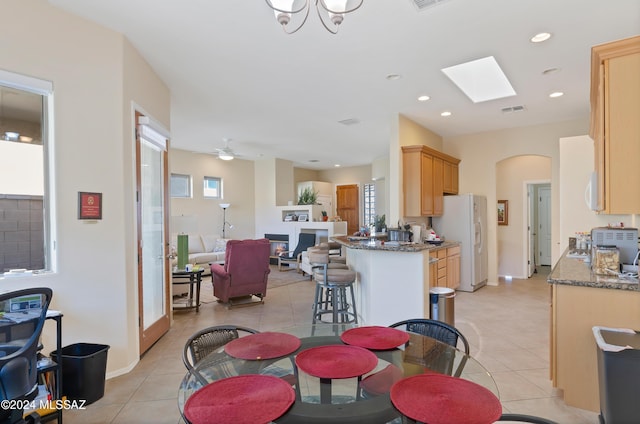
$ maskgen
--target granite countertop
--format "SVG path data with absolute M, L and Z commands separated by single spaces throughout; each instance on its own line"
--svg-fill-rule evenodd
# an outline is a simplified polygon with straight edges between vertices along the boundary
M 569 249 L 567 249 L 563 254 L 560 260 L 557 262 L 547 280 L 551 284 L 557 284 L 601 288 L 640 291 L 638 279 L 625 279 L 614 276 L 598 275 L 591 272 L 590 264 L 585 262 L 581 259 L 571 258 L 567 258 L 566 255 Z
M 389 242 L 367 238 L 362 240 L 349 240 L 350 236 L 335 236 L 330 239 L 348 248 L 366 250 L 394 251 L 395 252 L 420 252 L 424 250 L 436 250 L 457 246 L 461 243 L 457 242 L 446 241 L 439 245 L 418 243 L 399 243 Z

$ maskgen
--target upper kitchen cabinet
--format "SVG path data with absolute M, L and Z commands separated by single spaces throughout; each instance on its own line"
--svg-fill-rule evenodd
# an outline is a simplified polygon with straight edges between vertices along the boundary
M 640 197 L 637 192 L 640 181 L 640 98 L 640 36 L 630 38 L 592 47 L 591 78 L 591 123 L 590 134 L 595 143 L 595 167 L 598 178 L 598 209 L 604 214 L 640 214 Z
M 438 216 L 443 214 L 443 194 L 458 194 L 458 165 L 460 160 L 423 145 L 402 146 L 404 211 L 404 216 Z

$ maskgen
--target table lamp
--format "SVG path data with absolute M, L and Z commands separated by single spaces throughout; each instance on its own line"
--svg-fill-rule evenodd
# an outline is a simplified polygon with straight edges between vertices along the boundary
M 178 269 L 184 269 L 186 264 L 188 263 L 188 245 L 189 247 L 188 236 L 188 232 L 195 232 L 196 228 L 196 220 L 194 216 L 189 216 L 181 215 L 172 217 L 172 223 L 173 231 L 177 233 L 177 253 L 178 257 L 177 264 Z

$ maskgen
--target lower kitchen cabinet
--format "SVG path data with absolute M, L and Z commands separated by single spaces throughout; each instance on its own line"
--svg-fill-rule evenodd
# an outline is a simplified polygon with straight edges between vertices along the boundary
M 460 284 L 460 246 L 453 246 L 453 247 L 433 249 L 430 253 L 430 257 L 437 259 L 438 263 L 433 263 L 430 268 L 431 274 L 430 280 L 432 287 L 444 287 L 451 288 L 455 290 L 459 288 Z

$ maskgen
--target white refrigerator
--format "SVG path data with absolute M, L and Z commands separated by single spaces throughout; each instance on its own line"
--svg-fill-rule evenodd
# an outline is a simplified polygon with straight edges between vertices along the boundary
M 472 292 L 485 285 L 488 279 L 488 257 L 486 240 L 487 218 L 487 202 L 486 197 L 472 194 L 461 194 L 463 195 L 444 196 L 443 216 L 432 218 L 433 227 L 437 234 L 444 236 L 447 241 L 457 241 L 461 243 L 461 278 L 459 290 L 463 291 Z

